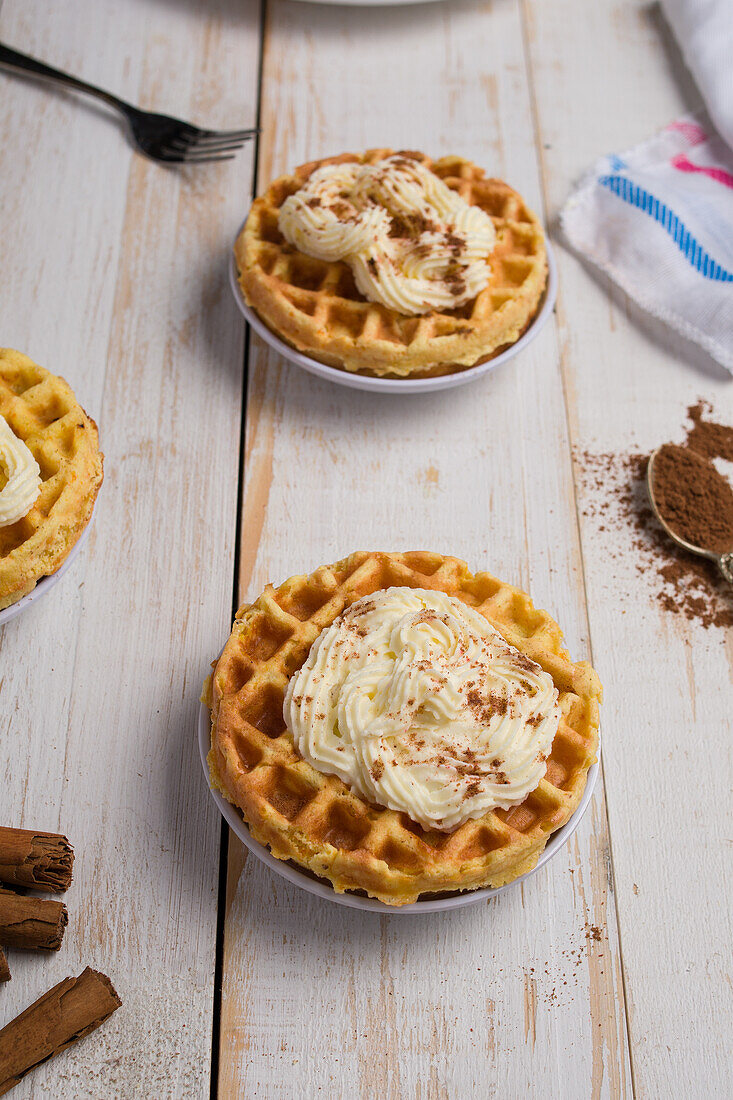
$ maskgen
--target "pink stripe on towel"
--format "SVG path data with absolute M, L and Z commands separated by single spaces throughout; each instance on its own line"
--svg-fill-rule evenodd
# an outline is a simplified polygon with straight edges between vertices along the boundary
M 668 125 L 667 129 L 681 133 L 688 141 L 691 146 L 697 145 L 708 140 L 708 136 L 704 129 L 698 124 L 692 121 L 686 120 L 677 120 Z
M 729 188 L 733 188 L 733 175 L 722 168 L 701 166 L 693 163 L 683 154 L 673 157 L 670 163 L 677 169 L 684 172 L 697 173 L 701 173 Z

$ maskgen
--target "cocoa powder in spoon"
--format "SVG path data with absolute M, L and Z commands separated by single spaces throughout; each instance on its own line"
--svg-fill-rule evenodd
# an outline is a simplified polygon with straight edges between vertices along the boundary
M 638 600 L 641 584 L 664 610 L 708 628 L 733 629 L 733 594 L 714 563 L 686 552 L 673 543 L 656 521 L 649 503 L 646 482 L 648 455 L 636 451 L 600 452 L 575 449 L 575 459 L 580 481 L 579 508 L 602 540 L 609 582 L 617 599 Z M 682 448 L 693 450 L 705 458 L 721 458 L 733 462 L 733 427 L 705 418 L 715 415 L 709 403 L 700 401 L 687 410 L 691 424 Z
M 662 517 L 672 531 L 694 546 L 720 553 L 733 550 L 733 490 L 728 482 L 717 470 L 710 459 L 702 456 L 688 446 L 665 444 L 658 450 L 653 469 L 653 489 L 655 502 Z

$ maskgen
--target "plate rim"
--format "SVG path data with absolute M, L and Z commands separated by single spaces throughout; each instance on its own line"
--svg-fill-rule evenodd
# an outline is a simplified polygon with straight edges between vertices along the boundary
M 300 0 L 303 2 L 332 6 L 362 7 L 381 6 L 398 6 L 411 5 L 421 3 L 430 3 L 437 2 L 437 0 Z
M 96 499 L 88 522 L 59 568 L 55 572 L 40 578 L 33 589 L 19 600 L 0 611 L 0 627 L 13 619 L 27 609 L 31 604 L 45 595 L 56 585 L 71 566 L 78 555 L 89 536 L 97 508 L 97 503 Z
M 274 351 L 293 364 L 316 376 L 346 387 L 370 392 L 398 394 L 438 392 L 470 383 L 512 359 L 535 339 L 545 326 L 555 307 L 558 288 L 558 271 L 553 248 L 545 230 L 545 244 L 548 270 L 547 281 L 538 311 L 528 327 L 514 343 L 494 357 L 452 374 L 420 379 L 374 377 L 344 370 L 321 362 L 295 349 L 270 329 L 251 306 L 245 301 L 239 282 L 234 246 L 247 220 L 249 210 L 238 230 L 229 253 L 228 270 L 230 286 L 236 302 L 247 323 Z
M 197 736 L 200 758 L 207 787 L 222 817 L 248 850 L 271 870 L 292 884 L 324 900 L 349 908 L 395 916 L 446 912 L 488 900 L 521 883 L 533 875 L 565 846 L 577 829 L 591 801 L 600 770 L 601 748 L 599 732 L 596 760 L 588 770 L 586 785 L 578 806 L 565 824 L 551 835 L 534 868 L 501 887 L 483 887 L 446 898 L 421 901 L 402 906 L 391 906 L 374 898 L 338 892 L 325 880 L 312 878 L 290 861 L 278 860 L 268 848 L 253 838 L 239 810 L 217 790 L 211 787 L 207 758 L 210 747 L 211 720 L 208 705 L 200 700 L 197 715 Z

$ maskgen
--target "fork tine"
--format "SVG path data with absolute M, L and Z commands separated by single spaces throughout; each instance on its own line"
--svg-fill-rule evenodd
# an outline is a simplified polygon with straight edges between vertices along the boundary
M 186 152 L 181 155 L 180 159 L 183 163 L 198 164 L 215 162 L 220 161 L 225 161 L 235 159 L 232 154 L 224 155 L 211 155 Z
M 195 144 L 214 142 L 226 140 L 240 140 L 245 141 L 261 132 L 256 128 L 249 128 L 251 129 L 224 131 L 200 131 L 198 135 L 194 138 Z
M 215 153 L 239 149 L 243 146 L 243 141 L 237 141 L 229 140 L 214 144 L 201 145 L 195 142 L 187 142 L 179 138 L 173 138 L 168 144 L 169 149 L 185 153 L 191 151 L 197 151 L 208 153 Z
M 247 139 L 225 139 L 215 142 L 196 142 L 189 147 L 195 149 L 205 151 L 234 147 L 241 148 L 246 143 Z

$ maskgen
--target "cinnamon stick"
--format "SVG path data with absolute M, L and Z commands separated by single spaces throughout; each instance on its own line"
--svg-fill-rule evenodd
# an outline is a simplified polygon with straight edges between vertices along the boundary
M 52 988 L 0 1031 L 0 1097 L 8 1092 L 30 1071 L 96 1029 L 122 1004 L 108 976 L 87 967 L 78 977 L 68 977 Z
M 0 949 L 0 982 L 5 982 L 10 981 L 11 975 L 5 954 L 1 946 Z
M 0 889 L 0 945 L 28 949 L 59 950 L 68 920 L 67 908 L 63 903 L 52 900 L 20 895 L 13 892 Z
M 53 892 L 64 892 L 71 884 L 74 855 L 73 850 L 66 837 L 58 834 L 0 827 L 0 881 Z

